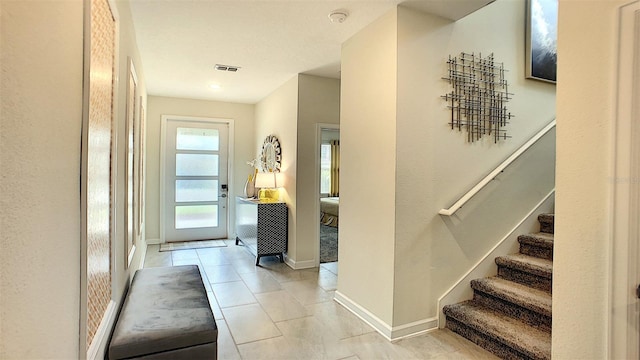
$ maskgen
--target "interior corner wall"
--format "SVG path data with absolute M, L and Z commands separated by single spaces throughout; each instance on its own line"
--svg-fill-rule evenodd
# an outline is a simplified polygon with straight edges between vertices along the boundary
M 438 215 L 438 211 L 451 205 L 554 118 L 555 112 L 555 85 L 525 78 L 525 1 L 499 0 L 455 22 L 402 7 L 398 8 L 398 66 L 396 222 L 394 327 L 437 317 L 437 300 L 480 259 L 548 193 L 533 193 L 527 197 L 505 197 L 501 205 L 489 210 L 494 214 L 476 233 L 461 230 L 466 224 L 462 212 L 449 218 Z M 464 133 L 450 129 L 451 113 L 441 96 L 450 91 L 450 84 L 442 78 L 447 76 L 447 58 L 458 56 L 462 52 L 486 55 L 493 53 L 496 62 L 504 63 L 509 90 L 514 94 L 506 106 L 514 116 L 506 129 L 512 138 L 496 143 L 491 137 L 469 144 Z
M 259 160 L 263 143 L 267 135 L 275 135 L 279 140 L 281 147 L 281 171 L 277 178 L 278 186 L 282 186 L 280 193 L 283 201 L 287 203 L 289 219 L 288 224 L 288 241 L 287 262 L 295 266 L 298 258 L 298 252 L 296 236 L 297 206 L 297 142 L 298 96 L 298 75 L 297 74 L 255 105 L 255 132 L 252 156 L 246 159 L 248 161 L 255 158 Z
M 319 194 L 318 190 L 319 176 L 316 167 L 318 155 L 317 150 L 317 144 L 316 123 L 339 124 L 340 120 L 340 80 L 301 74 L 298 78 L 298 97 L 297 144 L 297 225 L 297 262 L 315 266 L 315 260 L 318 235 L 318 209 L 314 209 Z
M 555 237 L 560 240 L 554 246 L 552 358 L 604 359 L 609 357 L 607 340 L 608 336 L 611 224 L 612 167 L 613 153 L 612 134 L 615 122 L 617 50 L 618 10 L 626 1 L 613 1 L 604 0 L 586 2 L 560 1 L 558 41 L 559 56 L 558 71 L 557 158 Z
M 0 1 L 0 16 L 2 45 L 1 60 L 1 77 L 0 166 L 0 240 L 2 247 L 0 254 L 0 359 L 46 358 L 53 356 L 70 359 L 79 357 L 80 259 L 80 173 L 83 85 L 83 1 Z
M 160 238 L 160 196 L 160 179 L 161 119 L 162 115 L 177 115 L 199 117 L 233 119 L 235 132 L 234 143 L 233 182 L 230 196 L 230 209 L 234 209 L 234 196 L 243 195 L 244 185 L 250 170 L 246 163 L 255 157 L 254 116 L 255 106 L 251 104 L 232 103 L 215 101 L 154 96 L 149 95 L 148 99 L 147 112 L 147 153 L 146 202 L 146 238 L 150 241 L 157 242 Z M 232 228 L 228 230 L 230 237 L 235 231 L 233 227 L 235 214 L 229 213 Z
M 393 304 L 395 235 L 396 131 L 397 38 L 397 10 L 394 9 L 369 25 L 343 44 L 342 49 L 341 82 L 341 155 L 339 251 L 340 257 L 340 272 L 337 291 L 374 316 L 388 328 L 392 323 Z

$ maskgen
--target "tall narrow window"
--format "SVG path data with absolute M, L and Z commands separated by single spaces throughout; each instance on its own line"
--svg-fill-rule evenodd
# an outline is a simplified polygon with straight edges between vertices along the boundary
M 321 145 L 321 150 L 320 173 L 320 191 L 322 195 L 328 195 L 331 190 L 331 145 L 328 143 Z

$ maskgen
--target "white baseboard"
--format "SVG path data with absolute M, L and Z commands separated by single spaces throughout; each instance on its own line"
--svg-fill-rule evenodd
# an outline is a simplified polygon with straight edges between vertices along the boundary
M 420 335 L 430 331 L 437 330 L 438 328 L 438 319 L 439 318 L 435 317 L 424 319 L 403 325 L 392 327 L 392 333 L 391 340 L 394 341 L 409 337 Z
M 313 268 L 317 267 L 316 264 L 315 260 L 313 260 L 297 261 L 293 260 L 287 256 L 285 256 L 285 263 L 293 269 L 295 270 L 299 270 L 304 269 Z
M 111 300 L 107 306 L 105 313 L 90 345 L 87 351 L 87 360 L 103 360 L 108 349 L 107 349 L 109 337 L 117 314 L 117 305 L 115 301 Z
M 159 238 L 157 239 L 146 239 L 146 243 L 149 245 L 151 245 L 162 244 L 161 240 Z
M 415 336 L 438 328 L 438 319 L 434 317 L 394 327 L 389 325 L 367 310 L 340 292 L 336 290 L 334 300 L 343 306 L 363 321 L 371 326 L 379 333 L 389 341 L 396 341 L 403 338 Z
M 146 258 L 147 248 L 148 244 L 143 239 L 143 242 L 142 242 L 144 246 L 141 246 L 141 252 L 140 261 L 138 265 L 138 269 L 142 269 L 144 266 L 144 265 Z

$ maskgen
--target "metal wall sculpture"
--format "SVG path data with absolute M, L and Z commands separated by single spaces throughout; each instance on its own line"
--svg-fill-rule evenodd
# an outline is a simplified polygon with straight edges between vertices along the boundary
M 504 128 L 513 116 L 507 109 L 506 104 L 513 94 L 508 92 L 508 86 L 505 75 L 504 63 L 494 63 L 493 53 L 483 58 L 481 54 L 467 53 L 462 52 L 459 57 L 450 57 L 447 61 L 448 67 L 448 77 L 442 79 L 448 81 L 453 87 L 452 91 L 442 96 L 448 103 L 447 107 L 451 112 L 451 128 L 467 132 L 467 141 L 472 142 L 479 140 L 485 135 L 492 136 L 495 143 L 510 137 Z

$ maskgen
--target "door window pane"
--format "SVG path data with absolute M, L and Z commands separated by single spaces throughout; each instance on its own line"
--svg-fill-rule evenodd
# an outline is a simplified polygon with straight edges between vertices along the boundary
M 202 228 L 209 227 L 218 227 L 218 205 L 193 205 L 191 206 L 175 206 L 175 228 L 178 229 Z
M 206 154 L 176 154 L 176 176 L 218 176 L 218 155 Z
M 212 151 L 217 151 L 219 148 L 219 134 L 218 130 L 214 129 L 186 128 L 177 128 L 176 149 L 179 150 L 189 150 Z
M 175 189 L 176 202 L 212 201 L 216 201 L 218 197 L 218 180 L 176 180 Z

